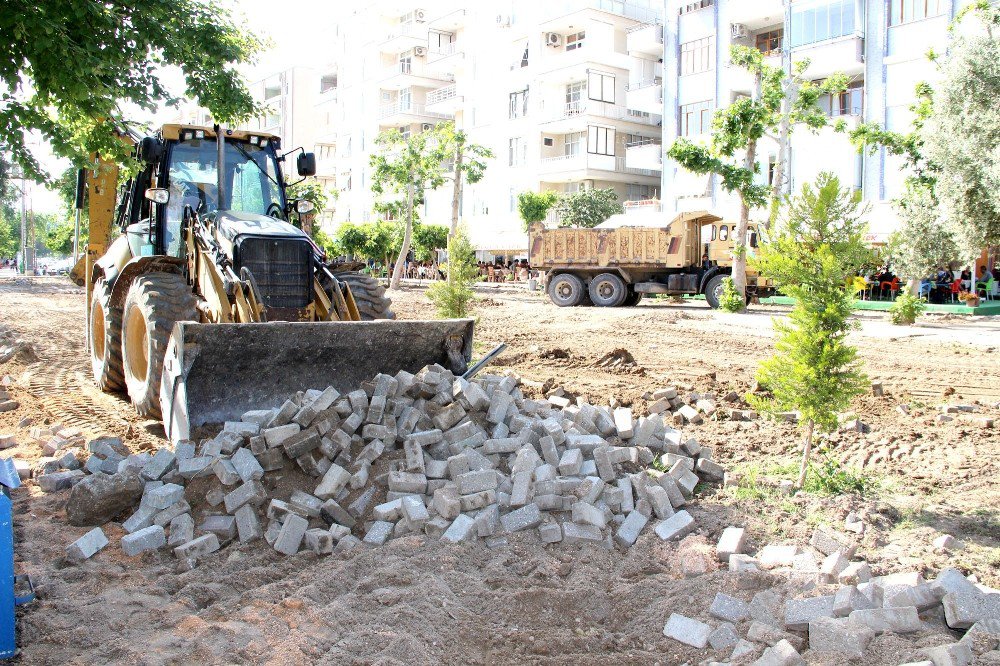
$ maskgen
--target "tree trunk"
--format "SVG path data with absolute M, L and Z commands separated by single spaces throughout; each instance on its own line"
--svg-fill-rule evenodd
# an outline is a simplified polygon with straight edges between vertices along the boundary
M 454 175 L 452 199 L 451 224 L 449 235 L 449 240 L 455 236 L 458 230 L 460 201 L 463 184 L 462 181 L 462 168 L 464 153 L 460 145 L 456 150 L 455 156 Z
M 908 281 L 908 290 L 912 296 L 919 296 L 921 279 L 913 278 Z
M 771 207 L 769 218 L 766 224 L 768 230 L 776 222 L 782 197 L 787 193 L 785 186 L 785 171 L 790 158 L 791 110 L 798 98 L 799 84 L 792 78 L 788 78 L 781 104 L 780 113 L 781 120 L 779 125 L 778 146 L 772 184 Z
M 733 257 L 732 280 L 735 288 L 745 303 L 747 282 L 746 273 L 746 245 L 749 223 L 749 206 L 745 194 L 741 192 L 740 197 L 741 204 L 740 213 L 740 219 L 735 233 Z M 751 139 L 748 143 L 744 160 L 743 168 L 749 172 L 754 174 L 757 148 L 757 139 Z M 757 71 L 754 76 L 754 85 L 752 93 L 752 99 L 756 104 L 760 100 L 762 89 L 762 72 Z
M 315 213 L 313 212 L 301 214 L 301 218 L 302 230 L 311 238 L 313 237 Z
M 804 485 L 808 468 L 809 460 L 811 452 L 814 427 L 814 422 L 811 418 L 807 424 L 805 436 L 804 448 L 798 480 L 796 486 L 797 489 L 801 489 Z
M 412 183 L 407 186 L 407 216 L 402 247 L 399 255 L 395 263 L 390 285 L 390 290 L 396 290 L 400 288 L 406 259 L 409 251 L 412 237 L 414 194 L 414 187 Z

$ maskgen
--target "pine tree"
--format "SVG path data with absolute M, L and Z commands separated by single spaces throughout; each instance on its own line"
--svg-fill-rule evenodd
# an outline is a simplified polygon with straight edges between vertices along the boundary
M 780 290 L 795 299 L 796 303 L 787 322 L 776 319 L 774 323 L 777 334 L 776 355 L 762 362 L 757 373 L 758 382 L 770 393 L 768 397 L 750 396 L 751 404 L 764 411 L 798 410 L 804 431 L 804 448 L 797 488 L 804 484 L 815 432 L 830 432 L 837 426 L 837 417 L 863 389 L 867 380 L 862 372 L 855 348 L 847 344 L 847 336 L 856 325 L 851 319 L 852 296 L 845 283 L 869 257 L 870 252 L 863 241 L 865 229 L 859 194 L 841 188 L 839 180 L 830 173 L 822 173 L 814 186 L 806 184 L 799 195 L 789 198 L 787 216 L 774 240 L 762 248 L 753 262 L 762 275 L 774 280 Z

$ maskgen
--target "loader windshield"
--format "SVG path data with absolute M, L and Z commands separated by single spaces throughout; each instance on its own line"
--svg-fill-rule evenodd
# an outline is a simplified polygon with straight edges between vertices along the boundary
M 170 196 L 167 210 L 164 245 L 167 255 L 179 256 L 181 239 L 180 232 L 184 210 L 188 205 L 201 216 L 218 210 L 217 173 L 217 145 L 215 139 L 190 139 L 173 145 L 169 159 L 169 182 Z M 274 153 L 268 148 L 241 142 L 227 141 L 225 145 L 223 180 L 227 209 L 231 211 L 284 216 L 285 200 L 280 185 L 280 177 Z

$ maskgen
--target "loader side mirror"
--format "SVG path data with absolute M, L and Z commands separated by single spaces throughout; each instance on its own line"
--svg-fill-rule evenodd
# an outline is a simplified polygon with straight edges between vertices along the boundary
M 169 191 L 165 188 L 150 188 L 145 191 L 145 198 L 150 201 L 157 204 L 167 204 L 169 200 Z
M 296 163 L 298 175 L 303 177 L 310 176 L 314 176 L 316 173 L 316 161 L 315 154 L 310 152 L 306 153 L 304 152 L 297 157 L 297 161 Z
M 311 212 L 315 210 L 315 206 L 313 202 L 304 199 L 302 200 L 297 200 L 295 206 L 296 212 L 300 214 L 306 214 Z

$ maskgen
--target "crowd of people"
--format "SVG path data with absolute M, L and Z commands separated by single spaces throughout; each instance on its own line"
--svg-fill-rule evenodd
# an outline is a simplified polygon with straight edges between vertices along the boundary
M 530 279 L 539 277 L 538 271 L 531 268 L 526 260 L 518 260 L 486 262 L 482 261 L 478 262 L 478 270 L 480 281 L 494 283 L 526 282 Z M 436 262 L 425 262 L 407 261 L 404 268 L 404 278 L 415 280 L 443 280 L 447 277 L 440 264 Z M 389 278 L 393 267 L 391 263 L 388 267 L 379 262 L 369 261 L 362 271 L 370 276 L 381 278 Z
M 965 293 L 987 299 L 997 298 L 998 292 L 997 286 L 1000 282 L 1000 264 L 996 264 L 991 272 L 986 266 L 980 266 L 978 272 L 975 276 L 969 267 L 959 270 L 952 270 L 947 267 L 939 267 L 934 273 L 920 280 L 919 295 L 932 303 L 946 303 L 958 301 Z M 884 300 L 894 299 L 900 291 L 906 288 L 906 280 L 896 275 L 888 264 L 886 264 L 866 275 L 860 275 L 854 278 L 853 287 L 863 299 Z
M 499 261 L 493 263 L 485 262 L 479 262 L 479 273 L 482 281 L 489 282 L 527 282 L 529 279 L 538 277 L 538 272 L 532 270 L 526 260 L 512 261 L 505 264 Z

